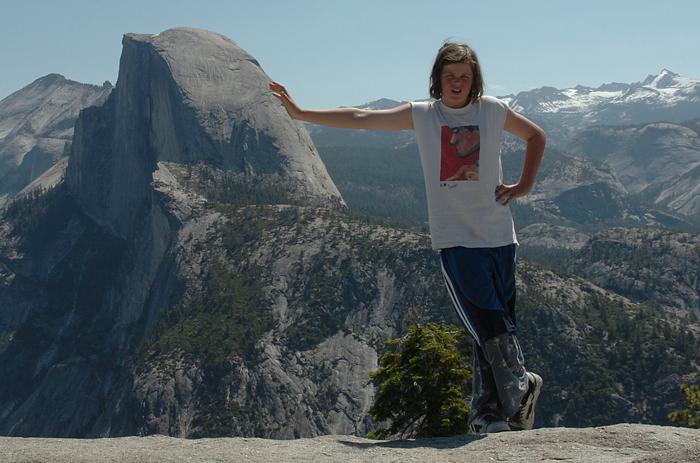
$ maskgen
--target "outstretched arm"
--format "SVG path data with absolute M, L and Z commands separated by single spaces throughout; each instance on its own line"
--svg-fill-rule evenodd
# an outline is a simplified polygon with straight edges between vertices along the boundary
M 285 87 L 273 81 L 269 86 L 273 95 L 279 99 L 291 117 L 295 119 L 322 125 L 344 128 L 395 131 L 413 129 L 413 123 L 410 104 L 405 104 L 398 107 L 386 110 L 367 110 L 355 108 L 342 108 L 318 110 L 309 110 L 300 108 L 291 97 Z
M 509 185 L 502 184 L 497 186 L 495 193 L 497 201 L 504 205 L 508 204 L 511 200 L 519 197 L 526 196 L 532 189 L 534 185 L 536 175 L 539 168 L 544 151 L 546 140 L 545 132 L 537 125 L 525 117 L 509 109 L 504 126 L 505 130 L 519 137 L 527 142 L 524 165 L 519 181 L 515 184 Z

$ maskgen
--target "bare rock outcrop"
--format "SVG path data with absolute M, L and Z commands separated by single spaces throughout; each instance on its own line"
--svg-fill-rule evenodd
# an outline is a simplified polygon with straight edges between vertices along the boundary
M 87 462 L 91 463 L 145 461 L 153 463 L 175 463 L 195 461 L 263 463 L 270 462 L 396 462 L 477 462 L 506 461 L 514 463 L 548 462 L 563 461 L 575 463 L 691 463 L 700 461 L 700 430 L 631 424 L 621 424 L 596 428 L 552 428 L 521 432 L 398 441 L 375 441 L 352 436 L 330 435 L 316 438 L 281 441 L 252 438 L 227 438 L 186 440 L 160 436 L 86 440 L 19 438 L 0 438 L 0 457 L 7 463 L 69 463 Z

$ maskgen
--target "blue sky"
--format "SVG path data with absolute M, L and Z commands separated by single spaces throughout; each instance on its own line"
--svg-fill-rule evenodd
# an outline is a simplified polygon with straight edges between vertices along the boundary
M 106 80 L 115 83 L 124 32 L 156 33 L 172 27 L 185 26 L 203 28 L 224 34 L 257 58 L 269 76 L 285 84 L 301 106 L 316 107 L 355 105 L 384 97 L 402 100 L 427 98 L 427 79 L 435 52 L 446 38 L 468 41 L 476 50 L 482 63 L 488 94 L 500 96 L 547 85 L 562 88 L 579 84 L 595 86 L 608 82 L 637 82 L 666 68 L 688 77 L 700 79 L 700 4 L 697 0 L 639 1 L 617 0 L 576 2 L 567 0 L 495 1 L 332 0 L 202 1 L 66 0 L 62 1 L 0 0 L 0 99 L 44 75 L 55 72 L 81 82 L 99 84 Z

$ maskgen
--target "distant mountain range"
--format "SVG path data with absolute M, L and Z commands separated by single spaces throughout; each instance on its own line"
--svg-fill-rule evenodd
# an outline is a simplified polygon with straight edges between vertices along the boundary
M 700 81 L 680 76 L 664 68 L 657 76 L 650 75 L 641 82 L 629 84 L 611 83 L 595 88 L 581 86 L 560 90 L 550 87 L 546 87 L 503 97 L 514 110 L 527 115 L 542 124 L 549 134 L 550 140 L 557 144 L 564 143 L 577 131 L 586 127 L 596 125 L 622 125 L 664 121 L 677 123 L 700 117 Z
M 657 75 L 649 75 L 642 81 L 630 84 L 620 83 L 607 83 L 595 88 L 579 85 L 573 88 L 559 89 L 548 86 L 498 97 L 507 102 L 512 109 L 523 114 L 537 122 L 547 131 L 549 144 L 558 145 L 566 144 L 575 133 L 583 128 L 595 125 L 623 125 L 662 121 L 679 123 L 700 117 L 700 80 L 684 77 L 665 69 Z M 369 109 L 387 109 L 407 102 L 388 99 L 380 99 L 356 106 Z M 310 132 L 324 143 L 327 141 L 322 130 L 311 127 Z
M 543 126 L 548 135 L 548 146 L 562 148 L 568 151 L 578 132 L 591 126 L 604 125 L 615 126 L 665 121 L 680 123 L 700 117 L 700 80 L 683 77 L 664 68 L 658 75 L 651 75 L 642 81 L 630 84 L 608 83 L 595 88 L 581 86 L 565 89 L 544 87 L 500 97 L 515 110 L 521 112 Z M 113 88 L 108 81 L 101 87 L 73 82 L 57 74 L 50 74 L 37 80 L 0 101 L 0 209 L 8 199 L 46 171 L 64 155 L 66 143 L 70 143 L 74 123 L 80 110 L 86 107 L 102 104 Z M 339 129 L 307 124 L 309 132 L 317 146 L 394 147 L 406 146 L 414 141 L 413 132 L 374 132 Z M 385 109 L 397 106 L 406 102 L 387 99 L 380 99 L 357 106 L 362 108 Z M 694 211 L 695 206 L 677 206 L 673 200 L 661 200 L 673 208 Z M 691 188 L 695 176 L 683 181 Z M 680 196 L 666 193 L 663 198 Z
M 664 68 L 658 75 L 650 75 L 641 82 L 629 84 L 619 83 L 608 83 L 595 88 L 580 86 L 561 90 L 551 87 L 542 87 L 537 89 L 503 97 L 514 110 L 530 114 L 535 113 L 568 113 L 591 114 L 584 118 L 584 123 L 593 120 L 603 124 L 648 122 L 649 117 L 657 121 L 659 108 L 672 109 L 669 120 L 677 122 L 699 116 L 696 111 L 683 112 L 678 109 L 684 105 L 700 102 L 700 81 L 680 76 Z M 623 108 L 611 112 L 606 110 L 612 106 Z M 630 111 L 631 107 L 644 110 L 637 113 Z
M 550 220 L 576 216 L 578 220 L 628 219 L 639 224 L 670 223 L 676 220 L 658 212 L 679 214 L 694 222 L 700 220 L 700 118 L 700 81 L 680 76 L 665 69 L 633 84 L 609 83 L 596 88 L 580 86 L 563 90 L 547 87 L 500 97 L 515 110 L 524 114 L 542 126 L 548 137 L 545 162 L 534 192 L 519 203 L 537 208 L 523 214 L 529 224 L 535 217 Z M 331 169 L 342 166 L 340 189 L 368 190 L 361 180 L 377 177 L 366 172 L 356 179 L 347 177 L 346 171 L 361 171 L 363 166 L 351 167 L 353 151 L 384 150 L 389 156 L 415 144 L 413 132 L 376 132 L 339 129 L 307 124 L 311 135 Z M 406 103 L 387 99 L 381 99 L 357 106 L 362 108 L 385 109 Z M 505 156 L 507 178 L 517 179 L 522 161 L 512 162 Z M 522 142 L 507 136 L 503 153 L 522 151 Z M 404 177 L 416 179 L 417 185 L 404 187 L 411 191 L 422 188 L 420 177 L 408 172 Z M 375 200 L 367 200 L 368 207 L 381 216 Z M 634 212 L 630 202 L 647 206 Z M 377 197 L 391 197 L 393 192 L 380 192 Z M 403 210 L 394 206 L 387 206 L 389 212 Z M 351 201 L 359 197 L 353 192 L 346 199 Z M 372 159 L 364 159 L 363 164 L 371 163 Z M 658 210 L 649 215 L 649 208 Z

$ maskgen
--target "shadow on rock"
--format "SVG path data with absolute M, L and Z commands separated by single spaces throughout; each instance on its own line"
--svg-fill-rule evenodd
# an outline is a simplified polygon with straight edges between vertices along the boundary
M 357 442 L 338 440 L 339 443 L 353 448 L 364 449 L 379 447 L 394 448 L 404 448 L 408 449 L 415 448 L 429 448 L 442 449 L 457 448 L 477 441 L 488 436 L 485 434 L 479 435 L 464 435 L 448 437 L 432 438 L 422 438 L 418 440 L 398 440 L 367 442 Z

